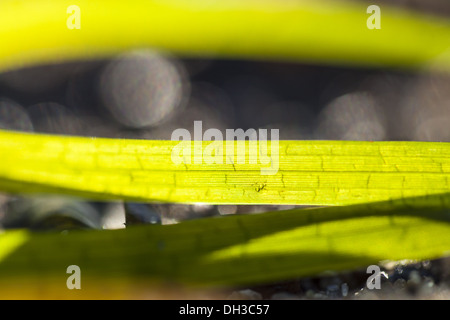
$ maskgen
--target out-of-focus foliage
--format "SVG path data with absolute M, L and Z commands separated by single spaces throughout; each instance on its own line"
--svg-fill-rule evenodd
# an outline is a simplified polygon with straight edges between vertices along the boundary
M 449 49 L 450 27 L 446 20 L 400 11 L 384 4 L 382 14 L 382 26 L 380 30 L 371 30 L 366 27 L 367 13 L 367 3 L 339 1 L 216 1 L 212 3 L 201 1 L 135 1 L 121 2 L 81 0 L 77 2 L 82 14 L 81 30 L 69 30 L 66 26 L 68 3 L 43 0 L 30 2 L 7 0 L 0 3 L 0 35 L 3 45 L 0 54 L 0 69 L 4 70 L 26 65 L 58 62 L 63 60 L 100 58 L 129 49 L 146 46 L 189 56 L 210 56 L 217 57 L 307 61 L 346 64 L 423 68 L 450 69 L 450 53 Z

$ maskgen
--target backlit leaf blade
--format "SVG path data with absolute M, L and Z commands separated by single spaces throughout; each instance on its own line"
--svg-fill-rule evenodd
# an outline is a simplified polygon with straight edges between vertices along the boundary
M 134 48 L 150 47 L 172 52 L 183 56 L 241 58 L 299 61 L 334 64 L 385 66 L 411 68 L 431 67 L 441 71 L 450 69 L 450 24 L 445 19 L 406 12 L 385 5 L 381 5 L 381 29 L 371 30 L 367 28 L 367 3 L 336 1 L 218 1 L 210 3 L 203 1 L 169 1 L 143 0 L 122 2 L 79 0 L 81 29 L 67 29 L 67 2 L 46 0 L 29 1 L 3 0 L 0 4 L 0 38 L 2 42 L 0 53 L 0 69 L 7 70 L 25 66 L 73 60 L 103 58 Z
M 63 291 L 66 277 L 64 272 L 68 265 L 76 264 L 83 270 L 85 295 L 95 288 L 94 281 L 135 281 L 166 283 L 178 283 L 199 286 L 215 286 L 248 285 L 317 274 L 327 270 L 347 270 L 379 263 L 384 260 L 416 260 L 437 258 L 450 253 L 450 197 L 446 194 L 351 206 L 281 211 L 255 215 L 242 215 L 192 220 L 175 225 L 157 226 L 141 226 L 111 231 L 74 231 L 67 234 L 55 233 L 7 232 L 0 236 L 0 249 L 7 241 L 9 251 L 1 256 L 0 267 L 0 284 L 13 284 L 16 279 L 29 280 L 27 288 L 33 291 L 35 284 L 47 289 L 52 281 L 60 281 Z M 17 245 L 11 242 L 17 237 Z
M 269 166 L 260 163 L 250 164 L 248 147 L 244 159 L 246 163 L 238 164 L 237 157 L 238 152 L 234 153 L 233 163 L 227 164 L 227 149 L 224 141 L 222 164 L 194 163 L 194 157 L 199 154 L 192 141 L 191 164 L 175 164 L 172 160 L 172 151 L 179 141 L 103 139 L 19 133 L 0 131 L 0 152 L 2 156 L 0 168 L 0 190 L 14 192 L 60 193 L 97 199 L 117 199 L 170 202 L 225 204 L 289 204 L 312 205 L 344 205 L 450 192 L 450 144 L 435 142 L 374 142 L 352 141 L 279 141 L 278 173 L 271 175 L 261 175 L 261 169 Z M 211 143 L 204 141 L 203 150 Z M 273 163 L 277 162 L 273 156 Z

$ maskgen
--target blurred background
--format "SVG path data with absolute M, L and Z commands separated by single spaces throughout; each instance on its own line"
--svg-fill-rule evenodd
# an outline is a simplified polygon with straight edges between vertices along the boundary
M 149 48 L 121 53 L 112 59 L 92 62 L 78 62 L 34 67 L 0 74 L 0 129 L 69 135 L 137 139 L 170 139 L 174 129 L 183 128 L 193 131 L 194 120 L 203 120 L 203 129 L 214 128 L 221 130 L 229 128 L 275 128 L 280 130 L 280 140 L 378 140 L 450 141 L 450 75 L 435 73 L 418 73 L 388 69 L 372 69 L 322 66 L 309 64 L 234 60 L 190 59 L 164 54 Z M 0 194 L 0 228 L 30 228 L 36 230 L 83 228 L 114 229 L 137 223 L 175 223 L 187 219 L 219 215 L 254 213 L 291 208 L 293 206 L 220 206 L 204 205 L 109 203 L 87 202 L 57 197 L 26 197 Z M 445 0 L 386 0 L 375 3 L 381 6 L 386 3 L 408 9 L 446 17 L 450 17 L 450 2 Z M 372 1 L 359 0 L 373 5 Z

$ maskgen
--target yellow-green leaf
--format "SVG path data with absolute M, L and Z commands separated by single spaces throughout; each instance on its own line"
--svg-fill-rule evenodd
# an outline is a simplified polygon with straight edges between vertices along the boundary
M 255 1 L 223 1 L 139 0 L 122 2 L 102 0 L 79 0 L 75 2 L 80 9 L 80 29 L 69 29 L 66 21 L 71 18 L 66 9 L 73 4 L 66 1 L 40 0 L 31 1 L 3 0 L 0 4 L 0 38 L 2 43 L 0 53 L 0 69 L 5 70 L 35 64 L 55 63 L 68 60 L 102 58 L 133 48 L 150 47 L 172 52 L 185 56 L 242 58 L 302 61 L 337 64 L 407 67 L 430 67 L 440 70 L 450 70 L 450 52 L 449 48 L 450 24 L 446 20 L 419 14 L 406 12 L 386 5 L 381 5 L 381 29 L 371 30 L 367 28 L 367 19 L 371 16 L 367 12 L 368 3 L 341 1 L 277 1 L 273 0 Z
M 269 166 L 258 162 L 250 165 L 248 141 L 243 165 L 237 162 L 237 146 L 231 164 L 227 163 L 230 154 L 223 141 L 223 164 L 194 163 L 196 155 L 200 155 L 199 150 L 192 141 L 191 164 L 175 164 L 172 160 L 172 149 L 181 142 L 175 141 L 108 139 L 45 135 L 0 131 L 0 152 L 2 156 L 0 170 L 0 190 L 14 192 L 60 193 L 97 199 L 119 199 L 170 202 L 226 204 L 292 204 L 315 205 L 344 205 L 450 192 L 450 144 L 435 142 L 380 142 L 346 141 L 279 141 L 279 157 L 272 155 L 272 165 L 279 168 L 274 175 L 263 175 L 261 170 Z M 204 141 L 202 151 L 213 142 Z M 268 149 L 270 155 L 271 145 L 268 140 Z
M 4 254 L 0 251 L 0 285 L 14 285 L 16 281 L 27 281 L 26 292 L 40 286 L 41 290 L 51 287 L 51 283 L 60 283 L 59 291 L 65 290 L 66 268 L 70 265 L 78 265 L 82 272 L 85 294 L 96 289 L 96 281 L 114 282 L 141 281 L 145 283 L 168 283 L 210 287 L 255 284 L 317 274 L 327 270 L 347 270 L 380 263 L 385 260 L 415 260 L 436 258 L 450 253 L 450 198 L 447 194 L 351 206 L 281 211 L 255 215 L 242 215 L 192 220 L 175 225 L 157 226 L 137 226 L 126 229 L 110 231 L 72 231 L 64 234 L 58 233 L 7 232 L 0 236 L 0 247 L 16 248 Z M 11 243 L 16 238 L 17 244 Z

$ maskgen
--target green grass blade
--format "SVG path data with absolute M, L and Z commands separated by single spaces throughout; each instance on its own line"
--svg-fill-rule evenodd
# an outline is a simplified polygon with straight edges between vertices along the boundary
M 0 53 L 0 70 L 6 70 L 29 65 L 80 59 L 104 58 L 131 48 L 152 47 L 186 56 L 198 56 L 305 61 L 322 63 L 406 67 L 429 67 L 450 71 L 450 24 L 446 20 L 398 10 L 386 5 L 381 5 L 381 30 L 369 30 L 366 25 L 368 4 L 343 1 L 216 1 L 208 4 L 204 1 L 169 1 L 143 0 L 122 2 L 80 0 L 76 2 L 81 11 L 81 30 L 69 30 L 65 24 L 70 15 L 65 12 L 69 4 L 65 1 L 41 0 L 32 1 L 4 0 L 0 2 L 0 38 L 2 42 Z
M 226 164 L 227 153 L 224 147 L 223 164 L 174 164 L 170 156 L 177 141 L 101 139 L 21 133 L 0 131 L 0 152 L 2 156 L 0 168 L 0 190 L 14 192 L 60 193 L 97 199 L 116 199 L 171 202 L 225 204 L 291 204 L 314 205 L 344 205 L 450 192 L 450 144 L 434 142 L 366 142 L 344 141 L 279 141 L 279 171 L 274 175 L 261 175 L 261 168 L 268 167 L 260 164 L 249 164 L 248 148 L 244 164 L 237 164 L 236 155 L 233 160 L 234 164 Z M 203 150 L 212 142 L 203 142 Z
M 154 281 L 158 283 L 179 283 L 198 286 L 222 286 L 255 284 L 316 274 L 328 270 L 346 270 L 379 263 L 384 260 L 413 260 L 437 258 L 450 253 L 450 196 L 447 194 L 351 206 L 281 211 L 255 215 L 242 215 L 192 220 L 175 225 L 159 226 L 139 226 L 113 231 L 72 231 L 67 234 L 55 233 L 32 233 L 28 231 L 9 231 L 0 236 L 0 248 L 7 253 L 0 252 L 0 284 L 13 284 L 18 279 L 28 282 L 27 289 L 32 290 L 36 282 L 45 288 L 48 280 L 60 282 L 61 290 L 65 290 L 66 268 L 74 263 L 82 269 L 84 295 L 89 292 L 90 280 L 121 281 Z

